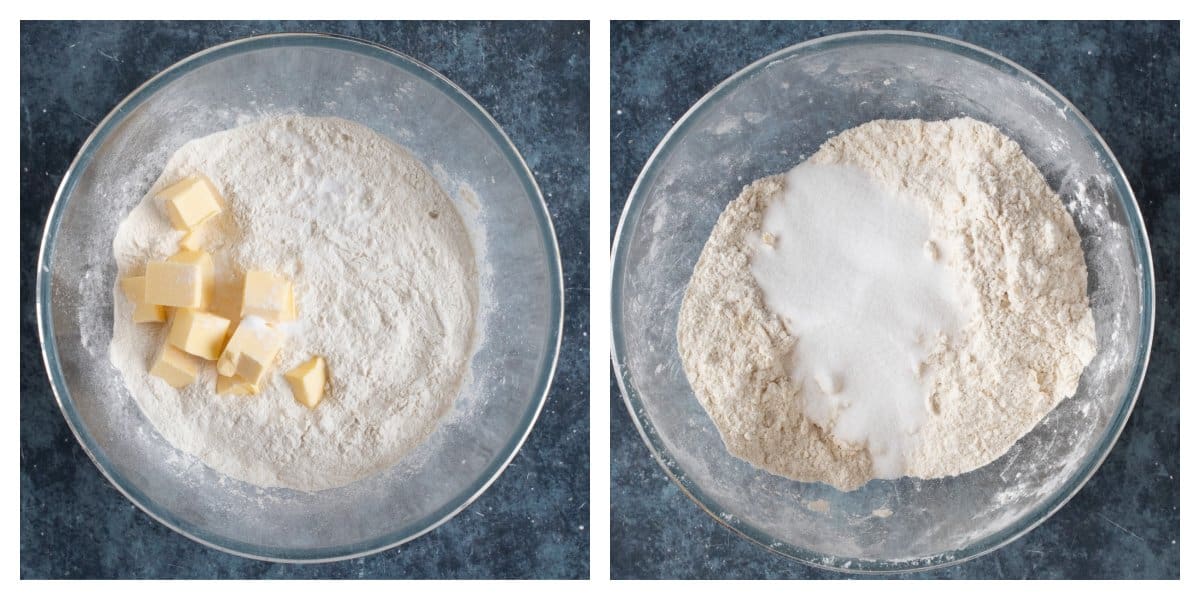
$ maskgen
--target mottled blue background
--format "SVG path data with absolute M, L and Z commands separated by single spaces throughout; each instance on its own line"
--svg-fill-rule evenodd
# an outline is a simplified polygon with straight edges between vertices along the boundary
M 579 578 L 588 576 L 588 490 L 587 353 L 588 27 L 586 23 L 145 23 L 23 23 L 21 27 L 21 313 L 21 577 L 25 578 L 171 578 L 175 577 L 432 578 Z M 457 517 L 416 541 L 370 557 L 322 565 L 282 565 L 233 557 L 189 541 L 139 511 L 107 483 L 76 442 L 54 402 L 40 358 L 33 303 L 34 266 L 46 215 L 63 172 L 95 125 L 130 91 L 172 63 L 209 46 L 254 34 L 280 31 L 321 31 L 349 35 L 387 45 L 432 66 L 472 95 L 504 128 L 533 171 L 550 208 L 562 253 L 566 291 L 566 321 L 557 377 L 537 425 L 511 465 L 487 492 Z
M 1124 168 L 1140 204 L 1154 253 L 1158 313 L 1150 366 L 1137 407 L 1114 450 L 1090 482 L 1065 507 L 1036 530 L 1000 550 L 964 564 L 917 575 L 938 578 L 1179 578 L 1179 133 L 1179 28 L 1177 23 L 1115 22 L 1100 23 L 894 22 L 624 23 L 612 24 L 611 124 L 612 203 L 610 225 L 614 230 L 631 187 L 654 147 L 693 103 L 728 76 L 769 53 L 812 38 L 845 31 L 886 28 L 942 34 L 991 49 L 1035 72 L 1073 102 L 1095 125 Z M 636 432 L 614 382 L 611 394 L 612 523 L 611 570 L 613 578 L 831 578 L 844 576 L 811 568 L 770 553 L 730 532 L 702 512 L 667 479 Z

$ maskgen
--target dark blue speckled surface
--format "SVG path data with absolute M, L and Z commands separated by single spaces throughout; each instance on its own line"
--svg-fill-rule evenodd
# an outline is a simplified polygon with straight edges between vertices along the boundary
M 344 578 L 580 578 L 588 576 L 587 326 L 588 32 L 587 23 L 203 23 L 23 23 L 21 27 L 21 316 L 21 577 L 26 578 L 184 578 Z M 33 305 L 34 266 L 47 211 L 65 169 L 97 122 L 130 91 L 172 63 L 209 46 L 254 34 L 276 31 L 322 31 L 349 35 L 384 44 L 423 61 L 458 84 L 496 118 L 523 155 L 541 187 L 556 226 L 564 267 L 566 322 L 556 381 L 538 423 L 512 464 L 481 498 L 443 526 L 405 546 L 365 558 L 322 565 L 282 565 L 237 558 L 199 545 L 167 529 L 137 509 L 107 483 L 76 442 L 54 402 L 41 362 Z
M 1178 578 L 1179 569 L 1179 28 L 1177 23 L 923 23 L 919 22 L 727 23 L 614 23 L 612 27 L 612 201 L 610 227 L 615 228 L 628 193 L 650 153 L 678 118 L 700 97 L 731 74 L 768 53 L 811 38 L 852 30 L 888 28 L 938 33 L 989 48 L 1030 69 L 1061 92 L 1089 118 L 1115 153 L 1137 195 L 1151 240 L 1155 261 L 1158 315 L 1151 362 L 1138 404 L 1113 453 L 1078 495 L 1043 525 L 1005 548 L 965 564 L 916 575 L 937 578 Z M 636 432 L 614 382 L 611 395 L 612 519 L 611 574 L 615 578 L 830 578 L 844 576 L 811 568 L 772 554 L 724 529 L 683 495 L 664 475 Z

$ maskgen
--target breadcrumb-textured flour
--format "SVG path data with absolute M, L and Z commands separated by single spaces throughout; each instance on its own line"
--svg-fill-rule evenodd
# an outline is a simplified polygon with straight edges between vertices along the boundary
M 339 118 L 273 117 L 189 142 L 172 156 L 151 190 L 120 225 L 112 246 L 121 278 L 141 274 L 147 261 L 164 259 L 176 251 L 181 234 L 171 228 L 155 192 L 186 176 L 202 172 L 212 180 L 229 204 L 223 214 L 203 226 L 202 246 L 213 255 L 218 279 L 214 311 L 237 322 L 241 273 L 251 269 L 273 272 L 293 281 L 299 319 L 281 326 L 288 337 L 275 368 L 256 396 L 215 395 L 215 369 L 206 365 L 196 383 L 178 391 L 146 372 L 166 332 L 161 324 L 133 324 L 130 304 L 118 288 L 114 290 L 114 333 L 109 355 L 144 414 L 167 441 L 224 474 L 256 485 L 314 491 L 345 485 L 391 466 L 431 434 L 464 383 L 475 344 L 479 279 L 468 231 L 453 204 L 425 167 L 405 150 L 363 126 Z M 326 357 L 330 377 L 325 400 L 313 410 L 296 403 L 282 374 L 314 355 Z
M 792 317 L 781 317 L 765 296 L 755 272 L 783 232 L 764 230 L 764 215 L 784 196 L 795 172 L 754 181 L 725 209 L 700 256 L 682 303 L 677 338 L 687 377 L 731 453 L 773 473 L 798 480 L 825 482 L 845 491 L 857 488 L 874 478 L 951 476 L 978 468 L 1000 457 L 1064 398 L 1074 394 L 1081 374 L 1096 352 L 1095 330 L 1087 296 L 1087 273 L 1078 233 L 1058 197 L 1016 143 L 988 124 L 965 118 L 939 122 L 876 120 L 836 135 L 798 169 L 832 167 L 856 170 L 895 199 L 911 203 L 928 216 L 929 257 L 949 269 L 962 310 L 961 321 L 924 346 L 911 371 L 920 414 L 906 435 L 896 462 L 885 465 L 870 444 L 838 436 L 854 406 L 839 405 L 840 383 L 819 377 L 815 383 L 800 375 L 828 358 L 791 329 L 802 329 Z M 859 352 L 848 358 L 848 371 L 871 375 L 873 349 L 864 340 Z M 824 339 L 847 345 L 872 336 L 847 333 L 848 341 L 827 333 Z M 826 395 L 835 401 L 817 411 Z M 791 283 L 803 293 L 804 280 Z

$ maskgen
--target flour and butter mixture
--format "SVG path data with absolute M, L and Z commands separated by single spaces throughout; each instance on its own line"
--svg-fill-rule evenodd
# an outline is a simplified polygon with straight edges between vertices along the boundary
M 263 487 L 286 487 L 310 492 L 344 485 L 390 467 L 432 433 L 463 385 L 475 344 L 480 278 L 467 229 L 454 204 L 416 157 L 365 127 L 337 118 L 275 117 L 188 142 L 168 162 L 154 187 L 121 224 L 112 244 L 121 280 L 144 281 L 148 289 L 156 272 L 139 279 L 147 268 L 178 268 L 181 246 L 198 248 L 215 273 L 212 298 L 203 311 L 179 308 L 165 319 L 163 314 L 142 314 L 140 321 L 167 321 L 165 326 L 135 321 L 144 307 L 128 300 L 129 290 L 114 289 L 114 329 L 110 358 L 153 427 L 174 446 L 227 475 Z M 177 229 L 196 212 L 163 205 L 172 183 L 206 178 L 226 206 L 187 236 Z M 246 358 L 255 356 L 255 334 L 277 331 L 279 353 L 264 366 Z M 236 386 L 241 379 L 216 379 L 230 355 L 228 373 L 261 377 L 252 393 Z M 189 307 L 190 296 L 160 302 Z M 258 313 L 242 307 L 254 296 Z M 167 330 L 187 330 L 167 341 Z
M 1061 202 L 1017 144 L 990 125 L 966 118 L 940 122 L 874 121 L 838 134 L 794 170 L 751 183 L 723 212 L 698 261 L 681 308 L 677 338 L 687 378 L 733 454 L 771 472 L 802 481 L 819 481 L 850 491 L 875 478 L 951 476 L 976 469 L 998 458 L 1076 388 L 1081 374 L 1096 352 L 1095 329 L 1087 298 L 1087 273 L 1078 233 Z

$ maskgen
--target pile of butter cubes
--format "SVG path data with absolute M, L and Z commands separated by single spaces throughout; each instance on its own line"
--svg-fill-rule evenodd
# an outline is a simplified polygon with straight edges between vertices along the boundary
M 214 289 L 214 269 L 212 257 L 201 248 L 200 227 L 221 212 L 225 203 L 211 181 L 200 175 L 186 178 L 162 190 L 160 194 L 173 227 L 184 233 L 177 253 L 163 261 L 148 262 L 144 275 L 121 279 L 122 290 L 134 306 L 132 318 L 135 323 L 166 323 L 167 336 L 149 371 L 177 389 L 193 384 L 207 361 L 214 361 L 217 373 L 215 390 L 217 394 L 256 395 L 285 343 L 285 336 L 275 325 L 298 318 L 291 282 L 270 272 L 249 271 L 244 275 L 239 320 L 235 327 L 229 319 L 209 311 L 212 305 Z M 326 364 L 322 356 L 313 357 L 284 374 L 296 400 L 314 409 L 323 399 L 326 380 Z

